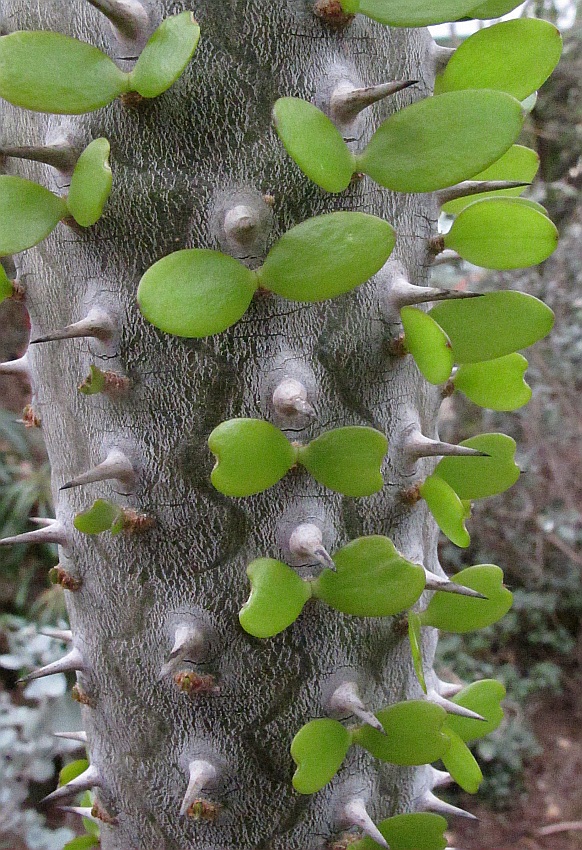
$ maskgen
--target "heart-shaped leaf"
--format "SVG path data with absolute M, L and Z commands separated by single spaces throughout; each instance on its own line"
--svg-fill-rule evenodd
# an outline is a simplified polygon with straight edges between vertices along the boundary
M 506 153 L 484 171 L 474 175 L 471 179 L 477 181 L 520 181 L 526 183 L 532 182 L 539 168 L 539 155 L 533 150 L 521 145 L 513 145 Z M 442 211 L 450 215 L 457 215 L 468 205 L 483 198 L 490 197 L 498 198 L 503 197 L 516 197 L 522 194 L 526 187 L 506 189 L 459 198 L 448 202 L 442 206 Z
M 539 88 L 551 74 L 559 60 L 562 48 L 562 40 L 558 29 L 547 21 L 534 18 L 520 18 L 503 22 L 478 30 L 462 42 L 449 60 L 443 72 L 435 82 L 435 93 L 459 90 L 495 89 L 505 92 L 521 101 Z
M 422 652 L 421 627 L 421 621 L 419 615 L 411 611 L 408 615 L 408 632 L 413 664 L 417 678 L 425 694 L 427 693 L 427 687 L 424 672 L 424 668 Z
M 352 739 L 367 750 L 378 759 L 400 765 L 413 765 L 428 764 L 440 758 L 449 746 L 449 740 L 442 730 L 447 716 L 442 707 L 419 699 L 395 704 L 381 710 L 375 714 L 387 734 L 383 734 L 369 725 L 362 726 L 352 731 Z
M 382 535 L 356 538 L 333 555 L 337 573 L 327 569 L 313 583 L 313 594 L 337 610 L 347 614 L 366 617 L 381 617 L 393 615 L 409 608 L 420 597 L 425 585 L 424 568 L 408 561 L 400 555 L 390 540 Z
M 489 457 L 447 457 L 440 460 L 433 474 L 446 481 L 462 500 L 473 500 L 499 494 L 510 488 L 519 479 L 520 471 L 514 460 L 516 447 L 515 441 L 507 435 L 496 433 L 478 435 L 459 444 L 486 453 Z
M 481 680 L 468 686 L 455 696 L 452 701 L 481 715 L 485 720 L 472 719 L 450 714 L 447 719 L 446 726 L 457 734 L 463 741 L 468 742 L 482 738 L 498 728 L 503 718 L 503 710 L 500 705 L 506 694 L 506 690 L 500 682 L 493 680 Z
M 311 103 L 294 97 L 284 97 L 276 101 L 273 111 L 273 119 L 276 130 L 288 153 L 307 177 L 326 191 L 337 193 L 347 188 L 356 169 L 354 157 L 348 148 L 339 131 L 328 117 Z
M 476 794 L 484 777 L 477 762 L 464 741 L 453 730 L 445 728 L 445 734 L 449 737 L 450 746 L 442 757 L 443 764 L 454 780 L 466 793 Z
M 134 68 L 130 75 L 130 88 L 146 98 L 154 98 L 167 90 L 181 75 L 190 61 L 196 49 L 200 36 L 200 29 L 192 12 L 186 11 L 164 20 L 151 36 L 138 59 Z
M 447 482 L 435 475 L 431 475 L 423 482 L 420 488 L 420 494 L 427 504 L 440 530 L 456 545 L 462 548 L 467 548 L 470 543 L 470 537 L 465 526 L 465 521 L 467 517 L 465 506 L 457 494 Z
M 216 457 L 216 464 L 211 475 L 212 483 L 216 489 L 228 496 L 248 496 L 265 490 L 277 483 L 296 462 L 296 451 L 280 430 L 268 422 L 259 419 L 232 419 L 222 423 L 213 430 L 208 439 L 209 448 Z
M 72 176 L 69 192 L 66 202 L 68 209 L 80 226 L 87 227 L 94 225 L 99 219 L 110 194 L 112 185 L 112 175 L 109 163 L 110 145 L 107 139 L 99 138 L 92 141 L 79 157 Z
M 456 20 L 469 12 L 471 4 L 475 0 L 409 0 L 405 3 L 400 0 L 341 0 L 342 7 L 346 13 L 353 14 L 360 13 L 383 24 L 398 27 L 421 27 Z
M 0 96 L 15 105 L 40 112 L 63 114 L 80 114 L 103 107 L 128 90 L 129 78 L 108 56 L 89 44 L 61 34 L 45 31 L 17 31 L 0 38 Z
M 350 291 L 364 282 L 381 269 L 392 252 L 395 242 L 395 233 L 390 224 L 375 216 L 357 212 L 337 212 L 312 218 L 286 232 L 269 252 L 265 262 L 258 274 L 262 286 L 288 299 L 311 302 L 332 298 Z
M 503 574 L 500 568 L 494 565 L 485 564 L 467 568 L 456 575 L 452 580 L 457 583 L 475 590 L 484 595 L 486 599 L 449 594 L 434 594 L 427 608 L 420 614 L 422 626 L 432 626 L 448 632 L 460 634 L 480 629 L 498 621 L 507 613 L 512 603 L 512 595 L 503 584 Z
M 92 535 L 101 533 L 107 531 L 113 531 L 122 519 L 123 515 L 122 509 L 118 506 L 106 500 L 99 499 L 94 502 L 91 508 L 77 514 L 73 521 L 74 527 L 79 531 L 85 534 Z
M 375 429 L 363 426 L 347 426 L 327 432 L 306 445 L 298 448 L 298 459 L 317 481 L 330 489 L 348 496 L 359 497 L 368 496 L 381 490 L 383 486 L 381 467 L 388 448 L 388 442 L 385 436 Z
M 498 18 L 503 16 L 519 6 L 524 0 L 515 1 L 517 0 L 486 0 L 470 11 L 471 18 L 486 20 Z
M 455 361 L 459 363 L 472 363 L 496 359 L 532 345 L 547 334 L 553 326 L 554 314 L 544 303 L 529 294 L 513 291 L 501 291 L 486 294 L 479 298 L 444 302 L 432 308 L 429 315 L 447 332 L 452 344 Z
M 500 411 L 509 411 L 518 409 L 528 403 L 533 392 L 523 378 L 528 366 L 528 361 L 520 353 L 513 353 L 497 359 L 478 363 L 465 364 L 460 366 L 453 379 L 455 388 L 466 395 L 470 400 L 482 407 Z
M 138 287 L 137 299 L 141 312 L 150 323 L 168 333 L 183 337 L 198 338 L 221 332 L 239 320 L 248 308 L 258 285 L 256 276 L 237 260 L 220 252 L 206 249 L 187 249 L 175 252 L 163 258 L 150 267 L 143 276 Z
M 324 787 L 334 776 L 344 760 L 351 743 L 351 733 L 337 721 L 324 718 L 311 721 L 301 728 L 294 738 L 291 747 L 291 754 L 297 766 L 293 779 L 293 786 L 300 794 L 312 794 Z
M 405 343 L 406 347 L 414 359 L 420 371 L 429 382 L 436 385 L 446 382 L 450 376 L 454 362 L 451 344 L 447 335 L 431 316 L 418 308 L 408 306 L 401 309 L 401 319 L 405 335 Z
M 502 198 L 486 198 L 466 206 L 457 217 L 448 233 L 444 237 L 444 247 L 458 252 L 461 257 L 477 266 L 499 270 L 523 268 L 541 263 L 551 255 L 558 244 L 558 229 L 543 212 L 527 203 L 517 203 L 522 199 Z
M 3 266 L 0 263 L 0 304 L 5 300 L 12 297 L 14 294 L 14 289 L 12 281 L 9 279 Z
M 251 583 L 251 595 L 239 613 L 239 621 L 246 632 L 258 638 L 267 638 L 275 635 L 284 630 L 296 620 L 311 595 L 310 584 L 302 579 L 288 565 L 276 560 L 265 558 L 253 561 L 247 568 L 247 574 Z
M 65 201 L 38 184 L 13 175 L 0 175 L 0 256 L 4 256 L 22 251 L 35 245 L 48 236 L 62 218 L 67 216 L 68 212 Z
M 441 816 L 430 813 L 410 813 L 395 816 L 382 821 L 377 825 L 391 850 L 445 850 L 447 842 L 443 834 L 448 827 L 447 821 Z M 350 844 L 350 850 L 377 850 L 378 844 L 367 837 L 361 840 Z
M 428 192 L 449 186 L 473 176 L 500 158 L 513 143 L 521 131 L 523 116 L 519 102 L 505 92 L 479 91 L 451 92 L 421 100 L 389 117 L 377 130 L 363 153 L 357 159 L 357 167 L 381 185 L 392 190 L 404 192 Z
M 89 761 L 86 759 L 80 759 L 69 763 L 62 768 L 59 773 L 58 783 L 58 787 L 62 787 L 78 777 L 88 769 L 89 765 Z

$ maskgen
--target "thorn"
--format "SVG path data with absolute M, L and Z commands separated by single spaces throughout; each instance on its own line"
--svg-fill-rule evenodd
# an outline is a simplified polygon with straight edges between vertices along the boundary
M 27 353 L 23 356 L 14 360 L 4 362 L 0 364 L 0 374 L 13 375 L 11 374 L 19 375 L 23 375 L 30 380 L 31 371 Z
M 245 204 L 239 204 L 227 210 L 225 214 L 223 226 L 226 237 L 231 240 L 242 246 L 252 244 L 256 241 L 257 233 L 261 226 L 261 220 L 256 210 Z
M 334 561 L 326 550 L 323 545 L 322 533 L 320 528 L 314 524 L 310 523 L 304 523 L 297 526 L 293 531 L 289 540 L 289 549 L 293 555 L 299 558 L 308 558 L 317 560 L 320 564 L 336 573 L 336 567 Z
M 355 798 L 346 804 L 344 810 L 344 818 L 346 822 L 353 826 L 357 826 L 369 837 L 375 842 L 388 850 L 390 850 L 388 843 L 372 820 L 366 809 L 365 802 L 362 798 Z
M 294 379 L 285 379 L 276 387 L 273 393 L 273 405 L 276 413 L 282 416 L 295 416 L 299 414 L 311 417 L 315 417 L 315 410 L 307 400 L 308 393 L 306 387 L 300 382 Z
M 136 474 L 132 464 L 125 454 L 121 451 L 117 449 L 112 449 L 108 454 L 105 460 L 98 465 L 61 486 L 58 490 L 62 491 L 95 482 L 111 480 L 118 480 L 124 487 L 131 488 L 135 485 L 136 478 Z
M 64 673 L 74 671 L 84 671 L 86 667 L 79 649 L 74 648 L 60 659 L 30 673 L 18 680 L 19 684 L 59 673 Z
M 428 765 L 428 770 L 431 781 L 431 789 L 442 787 L 446 787 L 454 783 L 453 778 L 449 772 L 436 769 L 432 765 Z
M 189 780 L 186 792 L 182 801 L 179 814 L 182 816 L 187 814 L 189 809 L 196 801 L 203 789 L 214 784 L 219 776 L 216 767 L 209 762 L 201 759 L 190 762 L 189 767 Z
M 409 459 L 414 461 L 424 457 L 488 457 L 490 455 L 469 447 L 456 445 L 431 439 L 423 435 L 419 430 L 416 429 L 407 433 L 403 441 L 403 450 L 407 454 Z
M 0 147 L 0 156 L 18 158 L 42 163 L 51 166 L 64 174 L 68 174 L 72 173 L 79 157 L 80 151 L 68 145 L 47 145 L 45 146 L 4 146 Z
M 438 679 L 436 681 L 436 688 L 441 696 L 448 698 L 455 696 L 464 688 L 464 685 L 459 683 L 448 683 Z
M 439 205 L 442 206 L 446 203 L 457 199 L 467 197 L 485 192 L 492 192 L 518 188 L 524 188 L 531 185 L 529 182 L 497 180 L 498 181 L 465 181 L 450 187 L 435 192 L 436 198 Z
M 39 629 L 39 633 L 54 639 L 62 641 L 66 643 L 72 643 L 73 639 L 73 635 L 72 630 L 59 629 L 50 627 L 44 627 Z
M 400 91 L 418 83 L 418 80 L 407 80 L 405 81 L 395 81 L 363 88 L 354 88 L 348 83 L 340 84 L 336 90 L 331 94 L 329 108 L 331 120 L 344 124 L 348 124 L 354 121 L 360 112 L 377 102 Z
M 433 811 L 444 816 L 447 815 L 456 815 L 474 820 L 479 820 L 476 816 L 460 808 L 445 802 L 436 797 L 432 792 L 427 790 L 416 802 L 416 809 L 422 811 Z
M 448 700 L 444 697 L 435 689 L 430 689 L 425 699 L 444 708 L 447 713 L 473 720 L 485 721 L 485 718 L 479 714 L 473 711 Z
M 31 340 L 31 344 L 36 344 L 64 339 L 85 338 L 95 338 L 102 342 L 106 342 L 110 341 L 116 330 L 116 326 L 110 315 L 101 309 L 97 308 L 92 308 L 84 319 L 41 337 Z
M 96 823 L 100 823 L 99 819 L 93 815 L 93 807 L 91 806 L 86 807 L 76 806 L 70 806 L 62 805 L 57 807 L 60 810 L 69 813 L 75 814 L 81 817 L 86 818 Z
M 416 305 L 436 301 L 440 301 L 482 297 L 482 293 L 478 293 L 432 287 L 422 287 L 409 283 L 403 276 L 397 276 L 392 282 L 388 291 L 383 298 L 384 309 L 392 316 L 397 317 L 402 307 Z
M 455 51 L 455 48 L 451 48 L 440 45 L 433 41 L 432 50 L 433 57 L 435 61 L 435 69 L 436 73 L 442 72 L 445 68 Z
M 53 733 L 54 737 L 69 740 L 77 741 L 83 744 L 87 744 L 88 740 L 86 731 L 82 730 L 75 732 L 57 732 Z
M 486 599 L 488 598 L 477 591 L 459 584 L 448 579 L 437 575 L 429 571 L 425 567 L 425 572 L 426 580 L 425 589 L 436 591 L 445 592 L 461 595 L 473 598 Z
M 125 42 L 129 42 L 140 48 L 145 44 L 151 33 L 150 23 L 148 14 L 140 0 L 87 0 L 90 4 L 108 18 L 119 39 Z
M 64 526 L 59 522 L 54 520 L 50 526 L 37 529 L 33 531 L 27 532 L 11 537 L 0 539 L 0 546 L 4 546 L 16 544 L 37 544 L 52 543 L 62 545 L 66 545 L 68 541 Z
M 204 631 L 196 626 L 188 625 L 181 625 L 176 628 L 174 643 L 166 661 L 160 670 L 159 678 L 162 678 L 172 671 L 176 664 L 180 663 L 187 658 L 195 662 L 200 662 L 206 649 L 207 640 Z
M 66 798 L 75 794 L 89 790 L 94 787 L 102 787 L 102 778 L 100 772 L 91 764 L 88 769 L 65 785 L 57 789 L 42 799 L 40 804 L 52 803 Z
M 30 517 L 28 521 L 39 527 L 50 527 L 54 522 L 54 518 L 42 517 Z
M 352 714 L 365 723 L 385 735 L 385 730 L 380 722 L 373 713 L 367 710 L 359 695 L 357 684 L 352 681 L 348 681 L 341 684 L 333 693 L 329 701 L 329 710 L 341 714 Z

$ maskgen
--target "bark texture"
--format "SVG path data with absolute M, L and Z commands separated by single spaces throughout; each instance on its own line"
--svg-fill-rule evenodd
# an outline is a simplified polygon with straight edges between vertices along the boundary
M 431 196 L 394 195 L 363 179 L 338 196 L 324 193 L 302 176 L 274 135 L 270 114 L 275 99 L 288 94 L 322 102 L 335 78 L 368 85 L 393 79 L 417 79 L 419 85 L 367 110 L 355 148 L 361 149 L 380 120 L 394 110 L 431 92 L 430 35 L 421 30 L 389 30 L 360 16 L 343 31 L 334 31 L 313 15 L 310 0 L 198 0 L 192 8 L 203 30 L 199 48 L 186 73 L 169 92 L 134 109 L 115 103 L 90 115 L 75 117 L 37 115 L 0 103 L 3 144 L 43 144 L 65 134 L 81 149 L 99 135 L 111 140 L 114 190 L 102 221 L 82 233 L 61 224 L 47 241 L 15 258 L 31 315 L 33 338 L 79 319 L 94 305 L 118 317 L 119 337 L 107 347 L 94 340 L 70 340 L 31 346 L 35 411 L 41 417 L 52 467 L 57 517 L 66 525 L 69 541 L 61 550 L 61 565 L 84 582 L 81 591 L 67 596 L 75 642 L 88 666 L 78 679 L 95 706 L 84 710 L 91 760 L 104 777 L 99 799 L 120 824 L 102 827 L 103 850 L 224 850 L 311 850 L 329 843 L 341 829 L 340 806 L 355 791 L 365 798 L 374 821 L 410 809 L 428 782 L 428 770 L 386 766 L 354 747 L 335 780 L 315 796 L 300 796 L 292 790 L 289 746 L 295 732 L 310 719 L 324 715 L 329 690 L 346 678 L 358 680 L 363 699 L 372 710 L 420 694 L 399 618 L 357 619 L 311 603 L 294 625 L 272 640 L 258 641 L 240 630 L 237 613 L 248 595 L 247 564 L 257 556 L 289 558 L 284 542 L 295 523 L 319 522 L 328 552 L 363 534 L 387 534 L 402 552 L 438 572 L 435 529 L 422 504 L 410 509 L 399 502 L 398 491 L 412 479 L 397 452 L 401 429 L 417 421 L 427 436 L 435 436 L 439 395 L 420 378 L 410 358 L 391 358 L 386 347 L 393 328 L 381 310 L 391 265 L 354 293 L 313 306 L 258 294 L 246 316 L 227 332 L 197 342 L 172 338 L 147 325 L 136 306 L 136 289 L 142 273 L 157 260 L 180 247 L 221 247 L 221 214 L 240 199 L 273 195 L 261 249 L 245 259 L 256 266 L 268 246 L 289 227 L 317 214 L 338 209 L 363 210 L 389 219 L 399 233 L 395 257 L 414 283 L 423 284 L 436 210 Z M 383 491 L 370 499 L 348 499 L 320 487 L 304 471 L 294 471 L 268 492 L 245 499 L 228 499 L 213 489 L 207 436 L 221 421 L 238 416 L 266 418 L 286 428 L 293 439 L 305 441 L 330 428 L 354 424 L 378 427 L 391 441 Z M 3 31 L 47 28 L 94 43 L 128 68 L 129 51 L 115 40 L 106 20 L 86 0 L 2 0 Z M 215 676 L 220 692 L 192 697 L 178 690 L 170 677 L 158 675 L 173 645 L 175 627 L 186 622 L 205 626 L 211 636 L 203 662 L 179 667 Z M 72 529 L 73 516 L 101 496 L 154 516 L 157 525 L 145 534 L 86 537 Z M 223 781 L 211 797 L 223 807 L 217 822 L 196 822 L 178 814 L 188 779 L 188 762 L 209 757 L 224 766 Z M 139 476 L 132 494 L 117 495 L 115 484 L 93 484 L 59 494 L 61 484 L 102 461 L 111 448 L 122 448 L 135 463 Z M 304 378 L 318 417 L 311 423 L 278 420 L 271 403 L 273 389 L 284 376 Z M 92 364 L 128 374 L 134 385 L 126 398 L 81 397 L 76 390 Z M 66 193 L 66 179 L 47 166 L 10 160 L 4 168 Z M 150 2 L 153 24 L 191 6 L 187 2 Z

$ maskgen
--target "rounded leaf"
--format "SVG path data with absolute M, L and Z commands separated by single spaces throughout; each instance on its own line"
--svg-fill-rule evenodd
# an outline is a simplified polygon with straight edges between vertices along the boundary
M 480 4 L 475 8 L 470 10 L 470 17 L 484 20 L 498 18 L 503 16 L 517 7 L 522 4 L 523 0 L 497 0 L 486 0 Z
M 14 289 L 12 281 L 9 279 L 3 266 L 0 263 L 0 304 L 5 300 L 12 297 L 14 294 Z
M 505 688 L 500 682 L 490 679 L 475 682 L 466 687 L 451 700 L 455 703 L 478 713 L 485 719 L 481 721 L 454 715 L 448 715 L 446 726 L 457 734 L 463 741 L 468 742 L 480 739 L 497 729 L 503 718 L 503 711 L 501 704 L 506 694 Z
M 394 248 L 396 236 L 390 224 L 375 216 L 357 212 L 336 212 L 309 219 L 286 232 L 269 252 L 263 266 L 258 273 L 260 284 L 279 295 L 292 300 L 314 302 L 332 298 L 350 291 L 363 283 L 382 268 Z
M 392 190 L 404 192 L 428 192 L 443 188 L 472 177 L 497 160 L 509 149 L 521 131 L 523 116 L 521 105 L 511 96 L 501 92 L 481 90 L 449 93 L 424 99 L 397 112 L 381 124 L 361 156 L 357 157 L 357 167 L 381 185 Z
M 377 430 L 364 426 L 348 426 L 329 431 L 298 450 L 298 460 L 317 481 L 330 489 L 348 496 L 358 497 L 371 495 L 382 489 L 383 483 L 381 468 L 389 444 L 385 436 Z
M 309 583 L 300 578 L 295 571 L 285 564 L 273 559 L 264 558 L 253 561 L 247 568 L 247 574 L 251 583 L 251 595 L 239 613 L 239 621 L 246 632 L 258 638 L 267 638 L 275 635 L 284 630 L 296 620 L 311 595 L 311 591 Z
M 48 236 L 62 218 L 66 217 L 68 213 L 65 201 L 40 185 L 17 176 L 7 175 L 0 175 L 0 256 L 4 256 L 22 251 L 35 245 Z
M 281 431 L 270 423 L 262 420 L 242 418 L 230 420 L 222 423 L 213 430 L 208 439 L 209 448 L 216 457 L 216 464 L 211 475 L 212 483 L 216 489 L 228 496 L 248 496 L 265 490 L 277 483 L 296 462 L 296 451 Z
M 326 568 L 313 584 L 313 593 L 333 608 L 347 614 L 365 617 L 379 617 L 390 616 L 405 610 L 416 602 L 424 589 L 425 577 L 423 568 L 406 560 L 397 550 L 388 538 L 381 536 L 356 538 L 333 555 L 337 573 Z
M 302 794 L 312 794 L 324 787 L 334 776 L 344 760 L 351 743 L 351 734 L 338 721 L 323 718 L 311 721 L 301 728 L 295 736 L 291 745 L 291 755 L 297 765 L 297 769 L 292 779 L 295 790 Z
M 299 98 L 285 97 L 276 101 L 273 111 L 274 126 L 284 146 L 291 157 L 307 177 L 326 191 L 337 193 L 347 188 L 356 169 L 354 158 L 340 133 L 331 120 L 320 110 L 312 104 Z
M 417 678 L 425 694 L 427 693 L 427 687 L 424 672 L 424 668 L 422 651 L 421 628 L 421 623 L 419 615 L 411 611 L 408 616 L 408 632 L 413 664 Z
M 490 292 L 478 298 L 444 302 L 432 308 L 430 314 L 449 336 L 453 347 L 454 360 L 459 363 L 473 363 L 496 359 L 529 346 L 548 334 L 554 324 L 554 314 L 544 303 L 529 294 L 513 291 Z
M 474 0 L 408 0 L 404 3 L 400 0 L 342 0 L 342 5 L 345 11 L 353 13 L 359 12 L 374 20 L 387 25 L 398 27 L 418 27 L 453 21 L 468 13 Z
M 405 343 L 406 347 L 414 359 L 422 375 L 431 383 L 437 385 L 446 382 L 450 376 L 454 362 L 451 344 L 447 335 L 437 322 L 428 314 L 417 308 L 409 306 L 401 309 L 400 314 L 405 336 Z
M 87 227 L 94 225 L 99 219 L 110 194 L 112 185 L 112 175 L 109 163 L 110 145 L 107 139 L 99 138 L 91 142 L 81 155 L 75 167 L 72 177 L 68 196 L 66 200 L 68 209 L 80 226 Z
M 121 71 L 110 58 L 92 45 L 58 33 L 43 31 L 17 31 L 0 38 L 0 96 L 15 105 L 40 112 L 60 114 L 80 114 L 103 107 L 128 90 L 128 75 Z
M 81 759 L 74 761 L 67 764 L 60 770 L 58 780 L 58 787 L 62 787 L 78 777 L 88 769 L 89 765 L 89 761 L 86 759 Z
M 558 29 L 547 21 L 534 18 L 521 18 L 503 22 L 478 30 L 463 41 L 450 58 L 443 72 L 435 80 L 435 90 L 437 94 L 448 91 L 488 89 L 503 91 L 521 101 L 538 89 L 550 75 L 559 61 L 562 49 L 562 40 Z
M 559 238 L 557 228 L 543 212 L 527 203 L 518 203 L 522 199 L 502 198 L 486 198 L 466 206 L 457 217 L 448 233 L 444 237 L 445 247 L 458 252 L 463 259 L 483 268 L 503 270 L 527 267 L 541 263 L 551 255 L 556 248 Z
M 199 338 L 218 333 L 228 328 L 240 319 L 249 307 L 257 287 L 257 277 L 237 260 L 220 252 L 206 249 L 187 249 L 172 253 L 158 261 L 146 271 L 139 284 L 137 298 L 141 312 L 149 322 L 163 331 L 180 337 Z
M 449 737 L 450 746 L 442 757 L 443 764 L 454 780 L 465 792 L 473 794 L 477 793 L 483 779 L 483 775 L 476 760 L 464 741 L 453 731 L 445 728 L 445 734 Z
M 427 478 L 420 487 L 421 496 L 426 502 L 440 530 L 456 545 L 462 548 L 467 548 L 470 543 L 470 537 L 465 526 L 465 521 L 467 517 L 465 506 L 457 494 L 447 482 L 437 476 L 433 475 Z
M 352 739 L 367 750 L 375 757 L 383 761 L 410 766 L 430 763 L 440 758 L 449 746 L 449 740 L 442 730 L 447 716 L 445 710 L 439 706 L 420 700 L 412 700 L 392 705 L 377 712 L 376 716 L 387 734 L 383 734 L 369 725 L 362 726 L 352 731 Z
M 115 523 L 119 522 L 122 511 L 120 507 L 106 500 L 99 499 L 94 502 L 91 508 L 77 514 L 73 521 L 74 527 L 79 531 L 85 534 L 92 535 L 101 533 L 112 529 Z
M 167 90 L 181 75 L 190 61 L 196 49 L 200 36 L 200 28 L 191 11 L 186 11 L 164 20 L 151 36 L 138 59 L 134 68 L 130 75 L 130 88 L 146 98 L 154 98 Z
M 411 813 L 399 815 L 383 820 L 378 824 L 378 828 L 387 842 L 391 850 L 445 850 L 447 843 L 443 833 L 448 829 L 448 823 L 442 816 L 430 813 Z M 361 840 L 350 844 L 350 850 L 377 850 L 379 844 L 367 837 Z
M 453 577 L 452 581 L 473 589 L 484 595 L 486 599 L 450 594 L 438 593 L 434 594 L 427 608 L 420 615 L 422 625 L 435 627 L 451 633 L 460 634 L 484 628 L 500 620 L 510 608 L 512 603 L 512 594 L 503 584 L 503 574 L 501 569 L 494 565 L 485 564 L 467 568 Z
M 455 388 L 481 407 L 499 411 L 509 411 L 518 409 L 528 403 L 532 394 L 531 389 L 524 379 L 524 375 L 528 367 L 528 361 L 520 353 L 513 353 L 497 359 L 478 363 L 465 364 L 460 366 L 453 379 Z
M 510 436 L 498 433 L 486 433 L 463 441 L 459 445 L 471 447 L 490 456 L 484 457 L 444 457 L 436 466 L 434 476 L 441 478 L 455 491 L 461 500 L 472 500 L 502 493 L 515 484 L 521 473 L 515 462 L 516 443 Z

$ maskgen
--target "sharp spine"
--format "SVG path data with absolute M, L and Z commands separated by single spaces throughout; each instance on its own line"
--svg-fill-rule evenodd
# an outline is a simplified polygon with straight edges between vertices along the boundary
M 308 416 L 312 418 L 316 415 L 314 409 L 307 399 L 308 393 L 306 388 L 301 382 L 294 379 L 285 379 L 276 387 L 273 393 L 273 406 L 277 414 L 284 416 L 297 416 L 297 414 Z
M 359 694 L 357 684 L 352 681 L 347 681 L 340 685 L 333 693 L 329 701 L 329 709 L 340 714 L 345 713 L 352 714 L 365 723 L 385 735 L 385 730 L 380 722 L 373 713 L 368 710 L 362 701 Z
M 142 47 L 146 42 L 151 30 L 149 16 L 144 6 L 140 0 L 87 0 L 90 4 L 108 18 L 119 39 L 124 42 L 131 43 L 137 47 Z
M 88 739 L 86 731 L 81 730 L 76 732 L 57 732 L 53 733 L 54 737 L 69 740 L 76 741 L 83 744 L 88 744 Z
M 58 806 L 58 809 L 62 811 L 78 815 L 81 817 L 86 818 L 96 823 L 101 824 L 102 822 L 97 818 L 93 814 L 93 806 L 86 807 L 76 806 Z
M 44 627 L 39 629 L 39 633 L 48 637 L 68 643 L 72 643 L 73 639 L 73 635 L 72 630 L 59 629 L 50 627 Z
M 378 828 L 374 823 L 367 811 L 365 801 L 361 798 L 356 798 L 349 801 L 344 808 L 344 818 L 346 822 L 353 826 L 357 826 L 369 837 L 375 842 L 388 850 L 390 850 L 388 843 Z
M 464 686 L 463 684 L 455 683 L 450 683 L 437 679 L 436 682 L 437 689 L 440 695 L 446 698 L 456 696 L 459 692 L 463 690 Z
M 445 698 L 435 689 L 429 690 L 426 698 L 427 700 L 444 708 L 447 713 L 461 717 L 474 720 L 485 721 L 485 718 L 479 714 L 473 711 L 455 703 Z
M 418 80 L 406 80 L 404 81 L 391 81 L 387 83 L 361 88 L 354 88 L 347 84 L 341 85 L 331 94 L 329 106 L 330 116 L 333 120 L 345 124 L 352 123 L 364 109 L 381 100 L 418 83 Z
M 412 284 L 402 276 L 397 276 L 392 283 L 384 302 L 394 311 L 399 310 L 405 306 L 412 306 L 435 301 L 454 300 L 481 297 L 481 293 L 452 290 L 434 287 L 423 287 Z
M 23 375 L 30 380 L 31 373 L 28 354 L 26 354 L 16 360 L 6 361 L 0 364 L 0 374 L 13 375 Z
M 530 183 L 521 181 L 506 181 L 502 180 L 492 181 L 485 181 L 469 180 L 463 182 L 436 192 L 436 198 L 439 205 L 441 206 L 448 202 L 458 199 L 486 192 L 493 192 L 518 188 L 525 188 L 531 185 Z
M 86 669 L 86 665 L 80 652 L 76 647 L 60 659 L 36 670 L 17 680 L 23 683 L 59 673 L 63 673 L 75 671 L 82 671 Z
M 47 527 L 40 528 L 11 537 L 0 539 L 0 546 L 19 544 L 52 543 L 61 545 L 65 545 L 69 542 L 64 526 L 60 522 L 55 520 Z
M 75 794 L 89 790 L 94 787 L 102 787 L 103 780 L 100 773 L 96 767 L 91 765 L 83 773 L 65 785 L 55 790 L 40 801 L 43 804 L 51 803 L 65 799 Z
M 474 820 L 479 820 L 476 816 L 458 807 L 452 805 L 441 800 L 430 791 L 426 791 L 419 799 L 416 806 L 417 810 L 424 811 L 433 811 L 438 814 L 447 815 L 456 815 Z
M 51 166 L 64 174 L 69 174 L 73 171 L 80 154 L 80 151 L 68 145 L 48 145 L 44 146 L 6 146 L 0 147 L 0 156 L 3 156 L 28 160 L 42 163 Z
M 197 662 L 201 661 L 207 644 L 206 636 L 203 630 L 193 625 L 181 625 L 176 628 L 175 633 L 174 643 L 166 661 L 162 667 L 159 674 L 159 678 L 162 678 L 173 671 L 174 667 L 183 661 L 187 658 L 193 662 Z
M 313 558 L 325 567 L 334 572 L 336 571 L 335 563 L 323 545 L 323 541 L 321 529 L 313 523 L 302 523 L 295 528 L 289 538 L 289 548 L 292 554 L 299 558 Z
M 217 767 L 205 760 L 200 759 L 190 762 L 189 767 L 189 780 L 187 789 L 184 797 L 182 801 L 179 814 L 182 816 L 187 814 L 189 808 L 198 798 L 203 789 L 215 783 L 218 777 Z
M 429 590 L 452 593 L 473 598 L 486 599 L 487 597 L 477 591 L 443 577 L 436 575 L 425 568 L 426 583 L 425 588 Z
M 403 449 L 411 460 L 418 460 L 424 457 L 488 457 L 489 455 L 473 448 L 451 444 L 431 439 L 425 436 L 418 430 L 413 430 L 407 434 L 404 440 Z
M 108 454 L 105 460 L 93 468 L 66 483 L 59 488 L 61 491 L 96 482 L 111 480 L 116 480 L 126 487 L 134 487 L 137 475 L 131 462 L 123 452 L 117 449 L 112 449 Z
M 439 770 L 429 765 L 428 768 L 431 781 L 431 788 L 447 787 L 454 783 L 453 778 L 449 772 Z
M 116 330 L 116 326 L 110 315 L 101 309 L 97 308 L 93 308 L 89 312 L 86 317 L 77 322 L 33 340 L 31 340 L 31 344 L 36 344 L 65 339 L 84 338 L 88 337 L 97 339 L 102 342 L 106 342 L 110 341 Z

